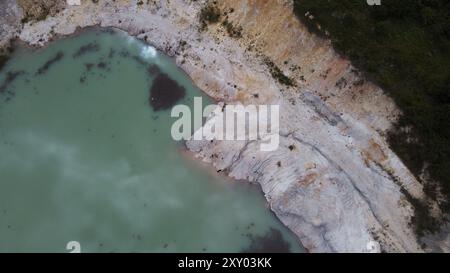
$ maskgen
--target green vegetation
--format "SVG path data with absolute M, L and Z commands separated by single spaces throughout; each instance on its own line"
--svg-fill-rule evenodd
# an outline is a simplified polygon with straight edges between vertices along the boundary
M 408 201 L 414 208 L 414 215 L 412 218 L 410 223 L 414 229 L 415 233 L 420 237 L 424 236 L 427 232 L 432 231 L 430 232 L 438 231 L 441 224 L 441 222 L 439 219 L 435 219 L 429 212 L 429 208 L 424 203 L 410 195 L 406 190 L 402 189 L 402 192 Z
M 221 16 L 220 8 L 216 7 L 215 2 L 211 3 L 213 4 L 209 4 L 203 7 L 200 12 L 200 18 L 199 16 L 200 24 L 200 30 L 205 30 L 209 24 L 219 23 Z
M 241 38 L 242 36 L 242 27 L 240 26 L 235 26 L 230 22 L 226 19 L 222 22 L 222 25 L 226 30 L 229 36 L 233 38 Z
M 34 20 L 37 21 L 42 21 L 46 19 L 50 13 L 48 9 L 42 8 L 41 12 L 38 13 L 34 15 L 27 12 L 26 12 L 24 16 L 21 20 L 21 23 L 24 24 Z
M 450 2 L 446 0 L 396 0 L 382 1 L 381 6 L 370 6 L 363 0 L 295 0 L 295 12 L 311 31 L 330 38 L 335 48 L 341 53 L 351 59 L 354 65 L 364 71 L 366 75 L 385 89 L 395 100 L 404 113 L 399 122 L 396 130 L 392 130 L 390 141 L 393 148 L 417 176 L 426 165 L 433 180 L 442 182 L 444 193 L 450 194 L 450 68 Z M 435 188 L 431 182 L 426 189 L 431 198 L 435 195 Z M 412 130 L 399 130 L 411 126 Z
M 275 63 L 267 57 L 264 60 L 264 62 L 268 67 L 273 78 L 275 79 L 281 84 L 288 86 L 295 86 L 295 83 L 291 78 L 287 77 Z
M 209 24 L 215 24 L 220 22 L 223 17 L 222 16 L 221 10 L 217 7 L 217 3 L 214 1 L 209 3 L 201 9 L 199 17 L 200 25 L 200 31 L 206 30 Z M 230 37 L 235 38 L 242 38 L 242 26 L 234 26 L 228 19 L 228 13 L 233 13 L 235 9 L 231 9 L 223 14 L 224 18 L 221 24 L 225 29 Z
M 50 16 L 52 16 L 65 8 L 67 4 L 65 0 L 57 0 L 47 1 L 39 0 L 41 1 L 31 0 L 17 0 L 18 3 L 22 9 L 24 14 L 21 20 L 22 23 L 26 23 L 35 21 L 35 22 L 44 20 Z

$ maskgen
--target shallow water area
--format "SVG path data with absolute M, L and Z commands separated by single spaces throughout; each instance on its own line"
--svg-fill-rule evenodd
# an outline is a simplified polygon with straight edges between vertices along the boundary
M 170 105 L 180 103 L 192 106 L 194 96 L 202 96 L 204 101 L 209 100 L 169 58 L 142 42 L 122 32 L 97 29 L 82 32 L 75 36 L 61 39 L 40 50 L 34 51 L 19 47 L 0 73 L 0 252 L 68 252 L 65 247 L 70 240 L 80 242 L 82 252 L 184 252 L 303 251 L 298 240 L 280 223 L 269 209 L 263 196 L 257 187 L 216 174 L 194 160 L 184 148 L 183 143 L 172 140 L 169 130 L 175 119 L 170 117 Z M 179 88 L 175 94 L 160 93 L 159 85 Z M 152 104 L 152 95 L 161 100 Z

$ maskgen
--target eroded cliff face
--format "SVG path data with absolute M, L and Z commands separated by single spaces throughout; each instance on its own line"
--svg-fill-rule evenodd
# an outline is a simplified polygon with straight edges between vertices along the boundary
M 0 12 L 0 55 L 7 54 L 10 39 L 14 38 L 14 37 L 18 32 L 21 27 L 21 19 L 23 15 L 22 9 L 18 6 L 15 0 L 5 0 L 0 3 L 1 7 Z
M 188 141 L 187 146 L 205 161 L 210 162 L 213 167 L 237 179 L 245 179 L 260 184 L 272 209 L 284 224 L 294 231 L 308 250 L 316 252 L 365 252 L 382 250 L 393 252 L 422 252 L 410 222 L 415 211 L 406 196 L 420 200 L 425 198 L 421 185 L 388 146 L 385 134 L 400 113 L 381 89 L 361 77 L 348 61 L 338 56 L 327 41 L 310 34 L 293 14 L 291 1 L 279 0 L 238 0 L 216 1 L 215 7 L 221 12 L 217 22 L 201 26 L 199 15 L 206 1 L 175 0 L 158 2 L 152 1 L 117 0 L 113 1 L 82 1 L 82 6 L 70 6 L 45 20 L 28 22 L 24 26 L 6 23 L 1 35 L 2 40 L 17 34 L 21 40 L 36 46 L 44 45 L 52 36 L 74 33 L 77 28 L 95 25 L 117 27 L 148 42 L 173 58 L 201 89 L 218 101 L 227 103 L 260 104 L 280 104 L 280 148 L 272 152 L 260 152 L 260 141 Z M 15 1 L 7 0 L 7 4 L 10 10 L 20 10 Z

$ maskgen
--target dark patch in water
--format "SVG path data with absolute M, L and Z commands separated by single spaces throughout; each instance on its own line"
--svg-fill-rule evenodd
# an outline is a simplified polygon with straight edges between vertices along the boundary
M 83 64 L 85 65 L 87 71 L 90 71 L 94 65 L 93 63 L 87 63 Z
M 113 48 L 111 48 L 108 54 L 108 58 L 110 58 L 110 59 L 114 57 L 116 52 Z
M 102 60 L 101 60 L 97 63 L 84 63 L 86 70 L 87 71 L 83 72 L 79 79 L 80 83 L 82 83 L 86 82 L 88 75 L 95 75 L 95 72 L 92 72 L 93 68 L 95 68 L 95 67 L 99 69 L 108 71 L 112 70 L 108 67 L 107 63 Z M 106 76 L 102 74 L 100 74 L 99 77 L 104 78 L 106 78 Z
M 103 28 L 100 30 L 104 33 L 112 35 L 116 33 L 116 32 L 113 28 L 109 28 L 109 27 L 107 28 Z
M 107 64 L 104 62 L 100 61 L 97 65 L 98 68 L 101 69 L 106 69 L 107 68 Z
M 145 66 L 146 64 L 147 66 L 147 62 L 142 58 L 136 55 L 133 55 L 132 58 L 134 60 L 141 65 Z
M 122 49 L 119 53 L 120 56 L 126 58 L 130 56 L 130 53 L 124 49 Z
M 10 56 L 14 51 L 15 50 L 13 46 L 11 45 L 7 47 L 6 50 L 0 50 L 0 71 L 2 71 L 2 70 L 5 66 L 9 60 L 10 58 Z
M 9 57 L 5 55 L 0 55 L 0 71 L 1 71 L 8 61 L 9 59 Z
M 10 97 L 14 97 L 15 93 L 10 91 L 7 91 L 9 85 L 15 81 L 19 76 L 25 74 L 25 71 L 19 70 L 21 71 L 8 71 L 5 78 L 0 86 L 0 94 L 6 94 L 7 96 L 4 101 L 8 101 L 12 98 Z
M 154 64 L 150 64 L 147 69 L 148 74 L 151 76 L 152 76 L 156 75 L 160 73 L 160 69 L 155 65 Z
M 73 55 L 73 58 L 76 58 L 88 53 L 92 52 L 96 52 L 100 50 L 100 46 L 96 43 L 90 43 L 86 45 L 80 47 L 77 52 Z
M 167 74 L 161 73 L 156 77 L 150 91 L 150 95 L 149 102 L 155 111 L 164 110 L 168 109 L 185 96 L 185 89 L 176 82 L 170 78 Z
M 271 228 L 269 232 L 262 236 L 254 236 L 251 234 L 247 234 L 251 241 L 250 246 L 242 250 L 242 253 L 290 253 L 290 246 L 288 242 L 284 240 L 282 235 L 280 231 L 276 229 Z
M 50 59 L 42 66 L 38 69 L 35 75 L 39 75 L 43 74 L 54 64 L 59 61 L 64 57 L 64 53 L 61 51 L 59 51 L 55 56 Z
M 147 71 L 150 76 L 154 76 L 160 73 L 161 72 L 157 65 L 153 64 L 149 64 L 146 60 L 136 55 L 133 55 L 132 58 L 134 60 L 139 64 L 145 67 L 146 65 L 147 67 Z

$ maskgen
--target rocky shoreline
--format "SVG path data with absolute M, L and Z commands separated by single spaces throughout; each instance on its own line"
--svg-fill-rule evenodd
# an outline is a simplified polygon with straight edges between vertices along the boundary
M 298 236 L 307 250 L 314 252 L 421 252 L 431 250 L 419 242 L 412 224 L 414 208 L 410 199 L 426 201 L 422 186 L 387 145 L 386 134 L 400 113 L 391 99 L 378 87 L 362 78 L 359 72 L 333 50 L 329 42 L 310 34 L 293 14 L 291 0 L 261 1 L 232 0 L 211 2 L 174 0 L 160 3 L 140 1 L 82 1 L 82 6 L 67 6 L 57 13 L 42 20 L 23 22 L 24 12 L 16 0 L 5 0 L 2 4 L 0 47 L 6 48 L 14 37 L 33 46 L 41 47 L 53 38 L 74 33 L 81 28 L 95 26 L 119 28 L 151 44 L 169 56 L 190 76 L 197 86 L 217 101 L 228 103 L 259 104 L 280 104 L 281 148 L 273 152 L 259 152 L 259 142 L 191 141 L 186 144 L 198 157 L 234 178 L 259 183 L 272 209 L 281 221 Z M 448 251 L 448 237 L 440 239 L 441 251 Z M 439 216 L 440 210 L 429 201 L 430 207 L 436 208 L 429 213 Z M 201 17 L 203 12 L 210 12 L 212 16 Z

